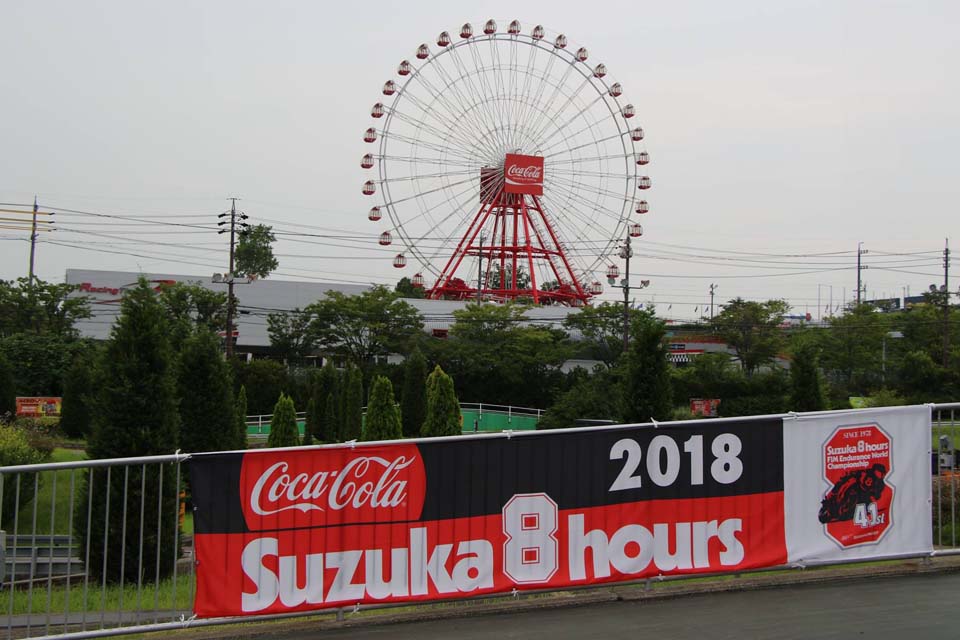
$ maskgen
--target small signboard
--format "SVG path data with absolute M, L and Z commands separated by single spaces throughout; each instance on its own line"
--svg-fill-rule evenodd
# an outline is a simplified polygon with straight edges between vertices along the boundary
M 61 409 L 62 397 L 16 397 L 16 415 L 20 417 L 59 417 L 61 413 Z

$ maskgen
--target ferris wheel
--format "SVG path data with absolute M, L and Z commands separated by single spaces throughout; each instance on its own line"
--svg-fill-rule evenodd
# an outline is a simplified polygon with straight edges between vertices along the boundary
M 548 34 L 540 24 L 525 33 L 516 19 L 503 31 L 490 19 L 477 34 L 468 22 L 454 36 L 442 31 L 433 45 L 421 44 L 382 87 L 383 98 L 371 107 L 374 124 L 363 135 L 372 148 L 362 158 L 360 167 L 371 172 L 361 191 L 375 200 L 367 218 L 379 226 L 379 245 L 401 247 L 393 262 L 395 267 L 417 266 L 412 284 L 425 288 L 428 297 L 451 299 L 529 300 L 535 303 L 580 305 L 604 291 L 599 278 L 624 235 L 642 236 L 641 216 L 650 210 L 643 195 L 651 184 L 643 169 L 650 157 L 642 147 L 643 129 L 634 122 L 635 106 L 622 100 L 622 86 L 611 79 L 605 64 L 592 61 L 586 48 L 570 46 L 564 34 Z M 610 263 L 608 275 L 617 269 Z

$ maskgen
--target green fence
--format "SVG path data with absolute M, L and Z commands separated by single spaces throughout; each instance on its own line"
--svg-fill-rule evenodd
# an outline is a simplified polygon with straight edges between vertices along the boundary
M 461 403 L 462 429 L 463 433 L 484 432 L 496 432 L 508 430 L 535 430 L 542 412 L 538 409 L 476 403 Z M 249 438 L 267 437 L 270 432 L 270 423 L 271 415 L 247 416 L 247 433 Z M 305 425 L 305 413 L 297 413 L 297 422 L 299 433 L 303 436 Z

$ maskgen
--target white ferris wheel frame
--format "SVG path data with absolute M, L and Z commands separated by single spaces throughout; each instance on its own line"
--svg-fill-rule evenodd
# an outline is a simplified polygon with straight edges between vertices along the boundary
M 471 122 L 479 139 L 461 140 L 447 147 L 419 140 L 425 128 L 438 138 L 449 140 L 455 129 L 445 131 L 405 114 L 399 108 L 404 98 L 425 112 L 442 102 L 447 115 L 434 114 L 437 121 L 454 118 L 459 114 L 450 105 L 470 96 L 470 90 L 488 79 L 482 74 L 496 69 L 492 66 L 468 66 L 462 61 L 468 56 L 476 62 L 475 48 L 488 44 L 493 52 L 504 43 L 512 45 L 510 73 L 527 77 L 527 86 L 534 76 L 533 61 L 537 54 L 553 56 L 550 67 L 558 61 L 567 65 L 562 78 L 555 82 L 541 71 L 537 96 L 519 95 L 521 107 L 528 102 L 525 118 L 540 112 L 531 122 L 533 135 L 543 136 L 539 150 L 550 168 L 545 177 L 543 203 L 555 223 L 562 245 L 569 246 L 568 230 L 558 218 L 557 209 L 596 221 L 601 214 L 613 219 L 613 211 L 600 209 L 601 196 L 622 200 L 614 227 L 584 247 L 590 258 L 585 260 L 579 252 L 569 256 L 586 283 L 597 279 L 596 274 L 613 255 L 617 244 L 624 236 L 639 198 L 637 192 L 641 175 L 636 160 L 641 150 L 632 136 L 631 122 L 623 115 L 626 102 L 610 92 L 615 84 L 606 73 L 599 78 L 594 72 L 596 68 L 578 57 L 579 48 L 556 46 L 554 35 L 536 38 L 530 34 L 497 32 L 453 40 L 446 47 L 431 47 L 427 59 L 410 61 L 410 73 L 399 82 L 389 104 L 384 101 L 383 125 L 376 128 L 379 145 L 377 160 L 379 179 L 374 181 L 382 191 L 383 204 L 377 205 L 388 214 L 391 226 L 406 249 L 420 264 L 423 271 L 439 277 L 438 261 L 451 253 L 463 228 L 455 224 L 449 237 L 440 238 L 440 247 L 430 255 L 419 246 L 423 239 L 415 237 L 404 226 L 405 215 L 397 206 L 416 198 L 424 216 L 421 191 L 394 200 L 390 188 L 392 182 L 452 178 L 429 192 L 436 192 L 461 187 L 456 196 L 445 201 L 453 207 L 442 221 L 457 215 L 461 221 L 475 214 L 472 195 L 478 192 L 482 151 L 491 154 L 490 163 L 509 143 L 495 127 L 484 131 Z M 578 175 L 606 177 L 623 184 L 623 192 L 600 189 L 594 202 L 581 193 L 571 171 L 556 173 L 557 166 L 623 157 L 623 173 L 577 171 Z M 598 139 L 591 127 L 602 124 L 599 118 L 573 134 L 578 135 L 590 129 L 594 139 L 572 148 L 558 150 L 556 137 L 602 100 L 610 118 L 603 117 L 610 134 Z M 577 97 L 585 93 L 588 84 L 597 95 L 556 128 L 546 116 L 550 103 L 561 95 L 567 99 L 553 115 L 561 116 Z M 621 153 L 590 157 L 573 157 L 558 163 L 549 159 L 620 138 Z M 390 140 L 435 151 L 439 158 L 423 158 L 389 155 Z M 409 91 L 415 81 L 426 87 L 433 100 L 426 110 Z M 395 118 L 416 127 L 417 135 L 413 139 L 390 130 Z M 479 95 L 460 108 L 482 108 L 502 96 Z M 437 76 L 447 78 L 447 84 L 436 90 L 423 77 L 427 69 L 437 69 Z M 409 163 L 412 175 L 390 178 L 391 162 Z M 527 56 L 527 70 L 519 70 L 520 59 L 512 53 L 520 45 L 536 48 Z M 578 73 L 582 80 L 574 93 L 563 93 L 570 73 Z M 417 173 L 416 166 L 436 164 L 436 173 Z M 448 56 L 457 75 L 448 73 L 444 56 Z M 549 86 L 552 94 L 545 102 L 540 100 Z M 446 91 L 457 95 L 452 99 L 441 95 Z M 459 164 L 462 170 L 442 171 Z M 500 117 L 504 114 L 487 114 L 483 118 Z M 499 147 L 488 139 L 498 137 Z

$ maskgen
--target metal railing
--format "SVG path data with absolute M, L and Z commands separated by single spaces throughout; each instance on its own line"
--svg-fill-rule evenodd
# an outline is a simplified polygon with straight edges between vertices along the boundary
M 83 637 L 99 636 L 126 625 L 154 627 L 164 621 L 181 621 L 191 616 L 193 586 L 192 537 L 180 532 L 184 522 L 180 499 L 184 478 L 180 467 L 187 456 L 179 455 L 69 462 L 0 467 L 0 521 L 11 530 L 2 534 L 0 606 L 6 614 L 6 638 L 56 634 Z
M 0 535 L 0 607 L 7 615 L 4 625 L 6 638 L 31 637 L 84 638 L 179 629 L 187 627 L 326 614 L 341 618 L 360 607 L 238 618 L 195 619 L 192 608 L 196 585 L 193 558 L 192 514 L 184 508 L 183 492 L 187 479 L 180 466 L 190 455 L 177 453 L 173 455 L 0 467 L 0 520 L 8 529 Z M 908 557 L 924 557 L 960 554 L 960 453 L 953 447 L 960 442 L 960 403 L 933 405 L 931 443 L 933 552 Z M 506 409 L 512 416 L 519 408 L 482 404 L 483 413 Z M 704 574 L 662 578 L 672 580 L 703 578 Z M 791 565 L 758 570 L 765 571 L 800 567 Z M 363 610 L 397 605 L 363 605 Z M 650 578 L 618 584 L 649 583 Z M 526 415 L 540 415 L 537 409 L 526 409 Z

